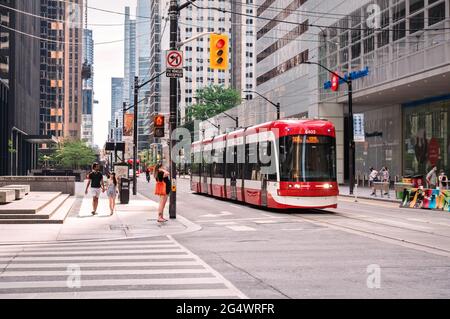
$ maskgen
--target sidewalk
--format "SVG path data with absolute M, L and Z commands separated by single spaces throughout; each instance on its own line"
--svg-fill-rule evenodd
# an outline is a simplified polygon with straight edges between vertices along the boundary
M 382 198 L 379 190 L 376 192 L 376 196 L 372 196 L 371 193 L 372 193 L 372 189 L 367 187 L 361 187 L 355 188 L 354 193 L 354 195 L 348 195 L 350 194 L 349 190 L 349 186 L 345 185 L 341 185 L 339 186 L 340 196 L 347 197 L 355 198 L 356 194 L 357 198 L 368 199 L 381 201 L 388 202 L 400 203 L 402 201 L 398 199 L 396 199 L 396 195 L 394 190 L 390 189 L 389 192 L 389 196 L 384 194 Z
M 93 241 L 100 240 L 112 240 L 132 238 L 139 238 L 170 235 L 194 231 L 200 228 L 179 215 L 176 220 L 170 220 L 163 224 L 157 223 L 157 213 L 158 203 L 148 199 L 139 194 L 131 197 L 128 205 L 120 205 L 118 199 L 114 216 L 109 216 L 110 212 L 108 200 L 105 194 L 101 195 L 97 212 L 99 216 L 92 216 L 92 198 L 88 196 L 84 197 L 83 189 L 84 185 L 78 182 L 76 186 L 77 199 L 63 225 L 41 225 L 35 224 L 31 225 L 11 224 L 0 225 L 0 244 L 21 244 L 30 242 L 54 242 L 58 241 L 87 240 Z M 168 204 L 164 215 L 168 220 Z

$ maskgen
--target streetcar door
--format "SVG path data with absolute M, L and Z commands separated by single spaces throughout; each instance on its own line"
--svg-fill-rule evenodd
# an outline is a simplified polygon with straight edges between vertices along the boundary
M 262 175 L 261 195 L 261 206 L 267 206 L 267 175 L 263 174 L 265 175 Z
M 236 171 L 236 167 L 234 167 L 232 172 L 231 173 L 231 179 L 230 183 L 231 189 L 231 199 L 233 200 L 237 200 L 237 180 Z

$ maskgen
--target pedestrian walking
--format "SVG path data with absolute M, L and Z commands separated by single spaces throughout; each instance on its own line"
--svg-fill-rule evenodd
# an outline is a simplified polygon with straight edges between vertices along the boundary
M 388 167 L 384 166 L 381 170 L 380 172 L 381 176 L 381 180 L 383 183 L 387 183 L 389 184 L 387 188 L 387 192 L 384 193 L 384 195 L 389 195 L 390 176 L 390 173 Z
M 149 184 L 150 181 L 150 169 L 149 165 L 146 169 L 146 179 Z
M 158 212 L 158 222 L 161 223 L 168 221 L 164 217 L 164 209 L 167 202 L 168 197 L 170 193 L 170 177 L 169 179 L 170 173 L 165 169 L 164 169 L 161 163 L 158 163 L 154 170 L 154 176 L 156 181 L 155 194 L 159 196 L 160 198 Z
M 436 164 L 426 176 L 427 186 L 430 189 L 435 189 L 438 184 L 437 169 L 437 167 Z
M 116 200 L 118 191 L 117 190 L 118 181 L 117 183 L 116 173 L 111 173 L 108 180 L 107 189 L 107 194 L 109 201 L 110 212 L 111 212 L 110 216 L 112 216 L 115 210 Z
M 375 191 L 375 187 L 374 182 L 377 181 L 378 181 L 378 171 L 372 167 L 370 168 L 369 181 L 369 185 L 372 189 L 372 191 L 371 196 L 372 196 L 376 195 Z
M 448 188 L 448 178 L 445 174 L 444 170 L 441 170 L 439 176 L 438 180 L 439 182 L 439 189 L 442 190 L 447 190 Z
M 88 181 L 85 192 L 86 196 L 88 194 L 89 186 L 91 189 L 91 193 L 93 197 L 93 203 L 92 201 L 93 210 L 91 214 L 94 215 L 96 214 L 98 206 L 98 201 L 101 194 L 101 193 L 105 191 L 105 187 L 103 179 L 103 175 L 100 171 L 100 167 L 98 163 L 94 163 L 92 166 L 92 170 L 90 174 L 88 176 Z

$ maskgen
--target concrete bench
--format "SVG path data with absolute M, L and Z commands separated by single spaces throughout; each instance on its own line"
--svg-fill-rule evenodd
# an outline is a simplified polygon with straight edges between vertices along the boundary
M 375 197 L 376 195 L 376 191 L 379 190 L 380 190 L 381 194 L 382 199 L 383 198 L 385 193 L 387 193 L 388 198 L 390 198 L 389 192 L 389 188 L 390 184 L 389 182 L 373 182 L 374 192 L 375 190 Z
M 12 202 L 16 199 L 16 195 L 14 190 L 5 189 L 5 190 L 0 189 L 0 204 L 4 204 Z
M 18 186 L 12 187 L 7 186 L 3 187 L 0 187 L 0 190 L 11 190 L 15 191 L 15 199 L 17 200 L 22 199 L 25 197 L 26 193 L 26 188 L 24 187 Z
M 30 185 L 7 185 L 1 188 L 19 188 L 23 189 L 26 195 L 28 195 L 30 193 L 31 189 Z

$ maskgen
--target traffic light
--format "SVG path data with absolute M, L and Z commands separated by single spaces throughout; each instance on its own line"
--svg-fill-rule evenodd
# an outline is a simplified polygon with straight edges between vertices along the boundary
M 220 34 L 212 34 L 210 37 L 210 69 L 227 70 L 228 68 L 229 36 Z
M 165 117 L 162 115 L 155 115 L 154 120 L 154 137 L 161 138 L 163 138 L 165 135 Z

